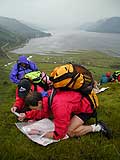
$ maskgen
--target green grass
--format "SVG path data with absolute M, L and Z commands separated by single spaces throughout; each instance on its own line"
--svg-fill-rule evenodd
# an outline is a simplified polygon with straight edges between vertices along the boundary
M 116 83 L 108 83 L 103 86 L 109 86 L 110 88 L 104 92 L 98 95 L 99 99 L 98 118 L 103 120 L 106 122 L 113 132 L 113 139 L 109 140 L 99 133 L 93 133 L 77 138 L 72 138 L 49 145 L 46 147 L 41 146 L 31 141 L 16 128 L 15 123 L 17 120 L 15 116 L 9 111 L 15 99 L 15 91 L 16 85 L 11 83 L 9 80 L 9 73 L 11 69 L 12 65 L 10 65 L 7 67 L 3 67 L 5 63 L 11 61 L 6 59 L 1 59 L 0 62 L 0 160 L 97 160 L 120 160 L 120 126 L 119 122 L 120 118 L 120 84 Z M 62 63 L 66 62 L 73 61 L 77 63 L 83 64 L 89 68 L 93 74 L 96 80 L 99 80 L 101 75 L 107 71 L 113 72 L 115 70 L 120 69 L 120 58 L 110 57 L 101 53 L 94 52 L 90 52 L 86 51 L 86 53 L 76 53 L 59 56 L 46 56 L 34 55 L 32 60 L 36 62 L 40 69 L 40 70 L 45 71 L 48 75 L 52 69 L 56 66 Z M 18 55 L 10 54 L 14 62 L 18 56 Z M 88 123 L 93 123 L 95 119 L 91 119 Z

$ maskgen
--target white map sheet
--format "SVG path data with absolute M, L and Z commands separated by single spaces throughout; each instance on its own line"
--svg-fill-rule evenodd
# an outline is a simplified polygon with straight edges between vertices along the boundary
M 61 140 L 57 140 L 49 139 L 42 136 L 44 136 L 46 132 L 50 131 L 54 131 L 54 125 L 52 121 L 46 118 L 35 122 L 30 123 L 28 122 L 23 122 L 15 123 L 18 129 L 22 132 L 31 140 L 41 145 L 46 146 L 49 144 L 60 141 Z M 32 135 L 28 134 L 31 130 L 32 129 L 36 129 L 42 132 L 40 133 L 42 134 L 36 135 Z M 65 139 L 70 138 L 66 135 L 63 139 Z
M 99 89 L 95 89 L 93 90 L 97 93 L 96 94 L 103 92 L 109 88 L 110 87 L 103 87 Z

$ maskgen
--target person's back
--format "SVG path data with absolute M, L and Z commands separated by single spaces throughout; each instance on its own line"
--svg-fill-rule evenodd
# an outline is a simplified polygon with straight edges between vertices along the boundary
M 100 80 L 100 84 L 103 84 L 108 82 L 108 77 L 104 74 L 103 74 Z
M 56 136 L 57 140 L 58 139 L 64 136 L 67 130 L 67 128 L 70 122 L 71 116 L 73 114 L 78 115 L 76 114 L 85 113 L 92 114 L 93 112 L 90 102 L 86 98 L 81 95 L 81 93 L 73 91 L 58 91 L 54 97 L 53 100 L 51 107 L 51 108 L 53 114 L 55 127 L 57 132 L 59 136 L 58 137 Z
M 74 113 L 88 111 L 88 112 L 92 112 L 91 106 L 89 109 L 88 106 L 89 104 L 90 106 L 90 102 L 79 92 L 73 91 L 64 91 L 58 90 L 56 94 L 53 98 L 53 100 L 51 108 L 54 108 L 54 106 L 57 106 L 57 108 L 60 108 L 61 113 L 63 108 L 63 112 L 64 111 L 66 107 L 69 110 L 71 110 L 71 112 L 76 112 Z M 83 104 L 84 102 L 84 106 Z
M 35 63 L 26 59 L 28 58 L 25 56 L 20 56 L 18 61 L 17 62 L 13 67 L 10 73 L 10 77 L 9 75 L 11 82 L 18 84 L 22 78 L 23 78 L 25 74 L 33 71 L 37 71 L 38 69 Z
M 106 77 L 108 78 L 108 82 L 111 82 L 112 80 L 112 76 L 111 72 L 106 72 Z

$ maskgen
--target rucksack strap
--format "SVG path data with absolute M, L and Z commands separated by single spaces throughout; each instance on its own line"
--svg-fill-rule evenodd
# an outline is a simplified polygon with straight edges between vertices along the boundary
M 91 107 L 93 111 L 93 117 L 94 117 L 96 121 L 96 126 L 98 122 L 97 117 L 97 113 L 96 109 L 97 107 L 96 100 L 95 100 L 93 95 L 92 97 L 93 101 L 91 99 L 89 96 L 90 95 L 86 95 L 82 97 L 86 97 L 90 103 L 91 105 Z M 94 103 L 92 102 L 94 101 Z
M 95 118 L 96 126 L 98 124 L 98 120 L 96 108 L 93 112 L 93 118 Z
M 89 95 L 85 95 L 86 99 L 87 98 L 91 105 L 92 110 L 94 111 L 97 107 L 96 101 L 94 97 L 95 96 L 92 96 L 93 102 L 91 99 Z
M 48 106 L 51 111 L 52 102 L 55 95 L 57 91 L 56 89 L 52 89 L 52 91 L 49 97 L 48 98 Z
M 41 72 L 41 78 L 42 76 L 41 81 L 41 82 L 45 83 L 44 84 L 43 88 L 46 90 L 50 89 L 49 88 L 49 86 L 47 82 L 47 76 L 45 72 L 43 77 Z M 45 77 L 45 82 L 44 80 Z
M 37 85 L 33 83 L 34 87 L 34 91 L 37 91 Z
M 54 82 L 52 83 L 56 83 L 59 82 L 68 78 L 73 78 L 74 76 L 74 74 L 69 72 L 68 73 L 64 73 L 66 74 L 60 76 L 60 77 L 57 78 L 52 80 Z M 75 74 L 76 74 L 76 73 L 75 72 Z
M 75 73 L 75 74 L 74 73 L 72 78 L 69 83 L 65 86 L 68 87 L 71 83 L 73 83 L 71 88 L 73 88 L 74 85 L 75 85 L 76 81 L 80 74 L 80 73 Z M 73 83 L 74 82 L 74 83 Z

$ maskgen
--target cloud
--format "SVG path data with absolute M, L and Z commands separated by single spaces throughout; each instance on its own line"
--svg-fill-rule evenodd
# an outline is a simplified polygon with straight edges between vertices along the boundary
M 61 27 L 76 26 L 86 22 L 94 21 L 103 18 L 114 16 L 120 16 L 120 10 L 119 8 L 120 4 L 120 0 L 0 0 L 0 15 L 18 19 L 18 20 L 22 20 L 46 26 L 53 27 Z

